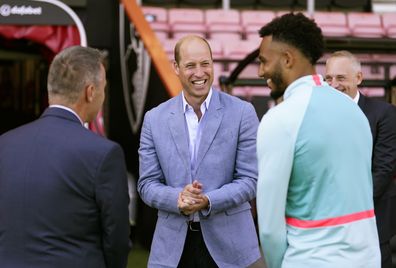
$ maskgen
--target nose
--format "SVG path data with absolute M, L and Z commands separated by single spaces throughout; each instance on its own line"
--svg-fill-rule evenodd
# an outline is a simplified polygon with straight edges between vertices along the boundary
M 200 66 L 197 66 L 197 67 L 194 73 L 195 76 L 200 77 L 204 76 L 205 74 L 204 68 Z

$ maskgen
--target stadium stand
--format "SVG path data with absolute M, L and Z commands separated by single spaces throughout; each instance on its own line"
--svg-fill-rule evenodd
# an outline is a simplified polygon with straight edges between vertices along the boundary
M 261 27 L 275 17 L 287 13 L 287 7 L 291 2 L 282 0 L 276 4 L 285 8 L 280 10 L 274 3 L 273 9 L 232 9 L 228 10 L 208 8 L 204 9 L 196 7 L 180 8 L 175 6 L 167 7 L 144 7 L 144 12 L 164 46 L 164 48 L 170 59 L 173 59 L 173 49 L 177 39 L 187 34 L 197 34 L 208 39 L 212 47 L 216 73 L 214 86 L 221 86 L 219 82 L 221 75 L 228 76 L 243 58 L 257 48 L 260 42 L 258 31 Z M 316 11 L 312 17 L 322 29 L 328 52 L 343 49 L 347 49 L 358 55 L 361 61 L 365 79 L 362 85 L 370 96 L 384 99 L 386 95 L 385 89 L 390 79 L 396 76 L 396 13 L 380 14 L 369 12 L 361 12 L 360 9 L 349 11 L 336 9 L 332 11 Z M 257 78 L 257 61 L 247 65 L 241 72 L 235 86 L 258 87 L 263 88 L 265 81 Z M 326 57 L 322 57 L 317 66 L 317 73 L 323 74 Z M 294 0 L 294 4 L 302 6 L 303 1 Z M 260 0 L 255 3 L 261 7 L 264 0 Z M 266 96 L 259 96 L 266 99 L 270 104 L 270 98 Z M 323 1 L 322 4 L 325 8 L 328 2 Z M 336 5 L 331 0 L 331 9 Z M 250 94 L 258 90 L 249 90 Z M 250 1 L 251 6 L 254 1 Z
M 385 32 L 387 37 L 390 38 L 396 38 L 396 13 L 392 12 L 393 13 L 386 13 L 382 14 L 382 21 Z M 396 3 L 395 4 L 396 6 Z
M 242 27 L 240 23 L 240 14 L 238 10 L 209 9 L 205 11 L 205 21 L 207 28 L 208 32 L 208 36 L 210 39 L 225 40 L 240 40 L 242 36 Z
M 325 36 L 349 36 L 350 34 L 350 30 L 348 27 L 347 18 L 345 14 L 341 12 L 315 12 L 313 16 L 314 19 L 321 28 Z
M 385 32 L 382 26 L 381 17 L 379 14 L 370 13 L 366 12 L 359 13 L 351 12 L 347 14 L 348 20 L 348 24 L 352 35 L 356 37 L 375 38 L 381 38 L 385 36 Z

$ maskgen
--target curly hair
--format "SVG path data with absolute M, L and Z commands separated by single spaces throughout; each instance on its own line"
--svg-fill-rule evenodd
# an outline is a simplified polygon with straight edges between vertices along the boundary
M 276 18 L 259 30 L 260 37 L 270 36 L 272 35 L 273 40 L 285 43 L 298 49 L 309 59 L 310 63 L 314 65 L 323 54 L 324 46 L 323 36 L 321 30 L 314 21 L 308 18 L 301 13 L 289 13 L 277 18 Z

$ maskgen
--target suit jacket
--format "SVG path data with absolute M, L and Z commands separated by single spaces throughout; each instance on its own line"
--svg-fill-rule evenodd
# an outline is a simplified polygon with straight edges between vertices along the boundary
M 396 184 L 394 178 L 396 175 L 396 107 L 388 103 L 368 98 L 360 93 L 358 104 L 368 119 L 370 126 L 373 138 L 372 173 L 373 177 L 374 197 L 374 205 L 376 216 L 380 242 L 389 241 L 392 236 L 396 233 Z
M 140 177 L 138 183 L 138 190 L 144 202 L 158 210 L 158 217 L 149 259 L 148 267 L 177 267 L 182 253 L 187 231 L 187 222 L 189 218 L 180 214 L 177 205 L 178 195 L 186 185 L 197 179 L 203 183 L 203 190 L 210 200 L 211 208 L 210 214 L 200 213 L 201 228 L 205 243 L 211 255 L 219 267 L 247 267 L 260 257 L 256 232 L 251 213 L 249 201 L 255 197 L 257 177 L 256 138 L 258 119 L 252 105 L 224 93 L 213 90 L 209 108 L 202 119 L 203 127 L 201 140 L 197 155 L 197 174 L 191 174 L 188 134 L 184 113 L 181 94 L 175 97 L 146 113 L 142 129 L 139 152 L 140 158 Z
M 5 268 L 55 268 L 85 267 L 90 268 L 125 267 L 129 248 L 128 196 L 126 171 L 122 149 L 116 144 L 97 135 L 83 127 L 77 117 L 68 111 L 58 108 L 48 108 L 38 120 L 0 136 L 0 267 Z

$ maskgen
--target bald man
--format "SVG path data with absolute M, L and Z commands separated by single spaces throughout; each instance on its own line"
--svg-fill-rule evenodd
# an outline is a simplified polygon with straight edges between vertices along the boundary
M 396 183 L 393 178 L 396 176 L 396 107 L 388 103 L 376 100 L 366 97 L 358 91 L 358 87 L 361 83 L 363 79 L 360 62 L 354 55 L 347 51 L 337 51 L 332 54 L 326 63 L 326 73 L 325 78 L 328 83 L 335 88 L 351 97 L 359 106 L 369 120 L 373 141 L 372 166 L 373 185 L 374 189 L 374 207 L 380 243 L 382 268 L 392 268 L 392 261 L 390 240 L 396 233 Z
M 212 88 L 213 78 L 213 62 L 211 50 L 207 41 L 198 36 L 187 36 L 178 41 L 175 47 L 174 69 L 180 80 L 183 87 L 180 94 L 146 113 L 142 129 L 139 152 L 140 160 L 140 177 L 138 183 L 138 190 L 143 201 L 152 207 L 158 209 L 158 217 L 149 259 L 148 267 L 247 267 L 251 266 L 258 267 L 264 264 L 260 258 L 258 242 L 249 202 L 255 197 L 257 177 L 256 138 L 258 119 L 253 106 L 246 102 Z

